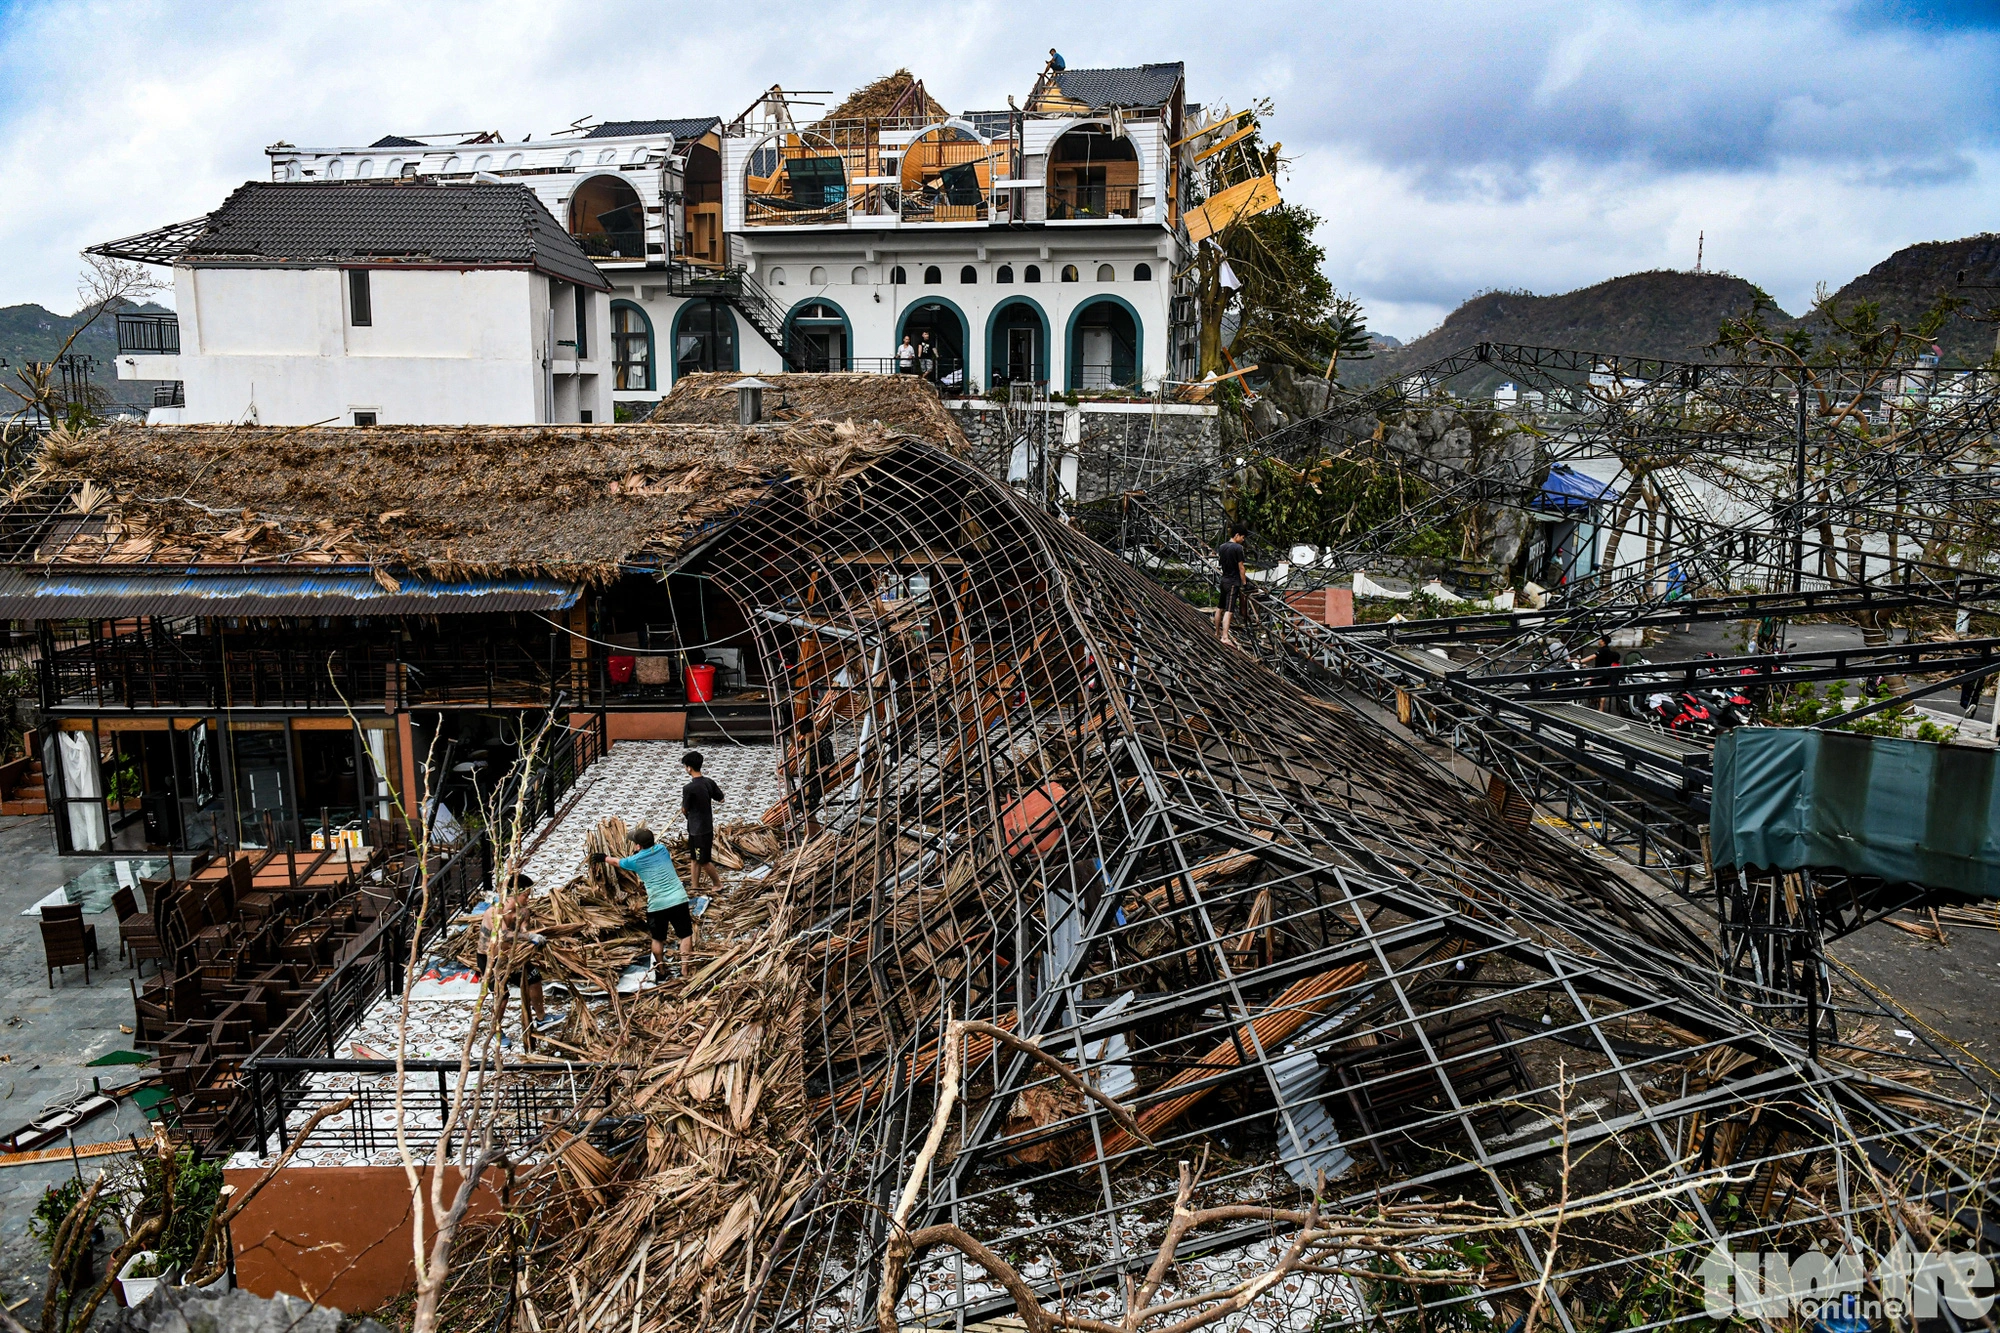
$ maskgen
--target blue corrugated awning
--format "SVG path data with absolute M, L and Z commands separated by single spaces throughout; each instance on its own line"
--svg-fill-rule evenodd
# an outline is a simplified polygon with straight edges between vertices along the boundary
M 1616 487 L 1579 472 L 1567 465 L 1558 463 L 1553 465 L 1534 502 L 1535 507 L 1547 511 L 1586 510 L 1596 505 L 1616 498 L 1619 493 Z
M 368 570 L 300 567 L 235 569 L 39 570 L 19 568 L 0 570 L 0 620 L 41 620 L 197 616 L 308 617 L 405 616 L 560 610 L 575 605 L 580 594 L 576 586 L 549 579 L 528 577 L 441 580 L 400 573 L 393 576 L 400 588 L 391 592 Z

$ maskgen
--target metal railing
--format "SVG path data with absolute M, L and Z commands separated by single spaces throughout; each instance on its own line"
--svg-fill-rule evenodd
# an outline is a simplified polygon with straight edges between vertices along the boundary
M 1105 186 L 1051 186 L 1047 188 L 1047 215 L 1050 220 L 1104 219 L 1113 217 L 1136 219 L 1138 211 L 1138 188 Z
M 148 314 L 120 313 L 115 317 L 119 353 L 162 354 L 177 354 L 181 351 L 178 318 L 176 314 Z
M 351 1097 L 355 1105 L 316 1130 L 311 1140 L 314 1151 L 342 1153 L 363 1162 L 376 1154 L 396 1150 L 399 1114 L 412 1150 L 426 1160 L 432 1154 L 458 1091 L 458 1061 L 406 1060 L 399 1103 L 394 1061 L 272 1058 L 259 1063 L 259 1076 L 286 1086 L 284 1121 L 262 1121 L 261 1138 L 252 1142 L 260 1154 L 283 1151 L 304 1121 L 321 1108 Z M 565 1126 L 579 1128 L 585 1112 L 604 1103 L 591 1095 L 599 1090 L 602 1076 L 622 1066 L 578 1063 L 574 1064 L 509 1064 L 500 1078 L 493 1070 L 474 1071 L 469 1081 L 498 1080 L 483 1094 L 480 1123 L 492 1125 L 501 1140 L 519 1149 Z M 464 1150 L 462 1140 L 444 1144 L 445 1158 Z M 327 1086 L 315 1080 L 318 1075 L 339 1075 L 340 1086 Z M 619 1144 L 613 1127 L 604 1148 Z
M 490 846 L 483 834 L 475 833 L 430 874 L 428 906 L 419 914 L 421 886 L 414 866 L 405 890 L 406 900 L 395 903 L 359 938 L 363 943 L 263 1040 L 243 1063 L 236 1104 L 214 1132 L 217 1147 L 232 1147 L 247 1137 L 259 1145 L 274 1131 L 284 1146 L 287 1116 L 301 1101 L 302 1069 L 312 1062 L 334 1062 L 341 1041 L 376 1002 L 399 993 L 414 934 L 418 954 L 426 953 L 447 928 L 491 884 Z
M 156 408 L 177 408 L 185 406 L 184 381 L 173 381 L 154 385 L 152 406 Z

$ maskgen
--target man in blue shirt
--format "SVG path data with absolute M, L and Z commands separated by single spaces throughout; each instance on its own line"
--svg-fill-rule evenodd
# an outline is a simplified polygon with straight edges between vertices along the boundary
M 670 927 L 678 938 L 683 978 L 692 974 L 694 923 L 686 891 L 679 877 L 670 851 L 656 840 L 651 830 L 643 827 L 633 831 L 632 840 L 638 851 L 617 861 L 617 865 L 638 875 L 646 889 L 648 930 L 651 938 L 653 961 L 651 979 L 657 980 L 661 973 L 665 940 Z M 592 853 L 591 859 L 594 865 L 606 859 L 603 853 Z

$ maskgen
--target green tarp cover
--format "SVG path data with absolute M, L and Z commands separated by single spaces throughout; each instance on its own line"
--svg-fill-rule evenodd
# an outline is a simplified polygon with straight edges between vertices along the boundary
M 1995 782 L 1996 751 L 1812 729 L 1748 727 L 1729 731 L 1718 741 L 1714 755 L 1711 854 L 1714 866 L 1784 870 L 1824 867 L 2000 899 L 2000 783 Z

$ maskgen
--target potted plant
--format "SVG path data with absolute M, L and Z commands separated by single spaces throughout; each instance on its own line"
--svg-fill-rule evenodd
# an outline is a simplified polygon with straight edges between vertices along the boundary
M 128 1308 L 134 1307 L 147 1298 L 167 1275 L 157 1251 L 142 1250 L 133 1254 L 126 1262 L 117 1275 L 124 1305 Z

